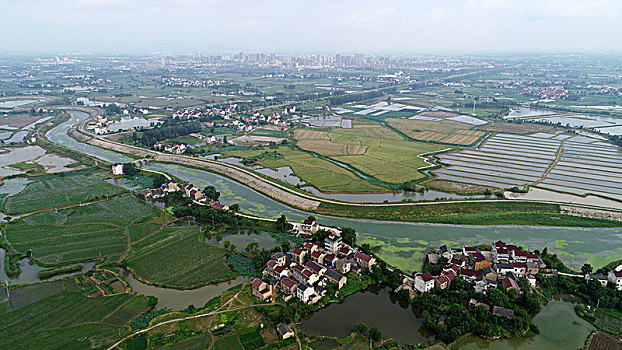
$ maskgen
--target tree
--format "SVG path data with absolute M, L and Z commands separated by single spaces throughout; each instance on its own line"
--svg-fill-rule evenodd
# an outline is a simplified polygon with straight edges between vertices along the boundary
M 351 228 L 347 227 L 342 229 L 341 235 L 343 242 L 351 246 L 354 246 L 356 242 L 356 231 Z
M 233 204 L 229 207 L 230 211 L 234 212 L 235 213 L 239 212 L 240 207 L 238 203 L 234 203 L 236 204 Z
M 218 192 L 214 186 L 207 186 L 203 191 L 204 196 L 210 200 L 216 201 L 219 199 L 220 193 L 221 192 Z
M 382 339 L 382 334 L 380 330 L 374 327 L 369 330 L 369 336 L 372 341 L 378 341 Z
M 123 171 L 126 175 L 131 177 L 136 176 L 139 172 L 140 171 L 136 166 L 135 164 L 130 162 L 131 163 L 127 163 L 123 164 Z
M 359 333 L 364 334 L 367 332 L 367 325 L 363 323 L 359 323 L 354 326 L 354 330 Z
M 286 232 L 290 230 L 291 229 L 291 225 L 287 222 L 286 216 L 282 215 L 277 219 L 276 224 L 277 229 L 281 231 L 282 232 Z
M 581 271 L 583 275 L 592 273 L 593 272 L 593 268 L 590 264 L 586 263 L 581 267 Z

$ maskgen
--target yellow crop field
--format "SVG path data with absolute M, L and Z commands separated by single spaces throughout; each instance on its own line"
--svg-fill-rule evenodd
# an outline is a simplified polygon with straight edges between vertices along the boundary
M 390 118 L 385 120 L 389 125 L 415 140 L 440 142 L 444 143 L 460 145 L 469 145 L 475 143 L 480 138 L 485 135 L 485 131 L 471 130 L 472 126 L 468 124 L 447 120 L 432 121 L 424 120 L 414 120 L 406 119 Z

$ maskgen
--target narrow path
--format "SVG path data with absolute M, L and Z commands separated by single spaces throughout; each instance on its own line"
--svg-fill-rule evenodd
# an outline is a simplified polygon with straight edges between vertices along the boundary
M 556 156 L 553 162 L 547 169 L 539 180 L 532 185 L 536 186 L 544 181 L 549 174 L 559 162 L 563 153 L 563 149 L 566 139 L 562 139 L 560 145 L 556 154 Z
M 250 308 L 260 307 L 273 306 L 273 304 L 252 304 L 246 306 L 235 308 L 219 311 L 214 311 L 207 313 L 200 314 L 174 319 L 169 320 L 161 322 L 149 327 L 133 332 L 115 343 L 106 349 L 111 350 L 117 347 L 127 340 L 137 335 L 148 332 L 156 328 L 164 325 L 183 321 L 187 320 L 200 318 L 213 316 L 219 314 L 231 312 L 238 311 Z

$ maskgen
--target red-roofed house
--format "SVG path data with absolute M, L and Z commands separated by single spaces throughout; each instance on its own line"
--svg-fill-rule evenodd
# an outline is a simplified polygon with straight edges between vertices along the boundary
M 622 271 L 610 271 L 608 275 L 608 280 L 615 285 L 618 290 L 622 290 Z
M 370 269 L 376 263 L 375 258 L 366 254 L 359 252 L 358 252 L 354 254 L 354 258 L 357 263 L 361 268 Z
M 449 286 L 449 281 L 446 276 L 445 276 L 442 275 L 435 278 L 435 286 L 436 288 L 445 289 Z
M 288 293 L 293 293 L 296 291 L 297 283 L 296 283 L 288 278 L 283 278 L 279 283 L 279 287 L 283 292 Z
M 271 286 L 262 280 L 256 278 L 252 283 L 252 294 L 259 298 L 260 300 L 265 301 L 269 300 L 272 296 L 272 290 Z
M 292 260 L 300 264 L 304 263 L 304 258 L 307 252 L 299 248 L 295 248 L 292 252 Z

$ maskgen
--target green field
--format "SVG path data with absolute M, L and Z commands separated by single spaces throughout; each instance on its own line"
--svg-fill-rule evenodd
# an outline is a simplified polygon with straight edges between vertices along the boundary
M 116 318 L 117 313 L 132 310 L 134 315 L 146 311 L 148 306 L 146 297 L 135 297 L 129 294 L 123 294 L 115 296 L 94 298 L 88 298 L 77 292 L 64 290 L 17 309 L 9 312 L 8 303 L 0 304 L 0 318 L 2 322 L 0 329 L 1 347 L 7 349 L 71 349 L 102 348 L 110 345 L 119 338 L 120 334 L 124 332 L 126 328 L 103 323 L 105 319 Z M 47 283 L 34 285 L 42 289 L 48 290 Z
M 296 175 L 303 180 L 324 192 L 337 192 L 341 191 L 350 192 L 383 192 L 387 190 L 380 186 L 372 184 L 349 171 L 339 166 L 321 158 L 315 157 L 308 153 L 294 150 L 290 148 L 282 146 L 275 150 L 280 157 L 266 157 L 257 163 L 268 168 L 276 168 L 289 166 Z M 265 152 L 265 150 L 257 150 L 249 149 L 224 152 L 224 156 L 232 156 L 244 158 L 252 157 Z
M 154 234 L 142 240 L 132 243 L 130 251 L 126 259 L 129 267 L 133 269 L 140 278 L 154 284 L 177 288 L 190 288 L 218 281 L 228 280 L 234 277 L 234 273 L 226 263 L 224 250 L 199 241 L 199 228 L 195 226 L 182 226 L 178 227 L 166 227 Z
M 419 179 L 425 176 L 417 170 L 430 165 L 420 155 L 425 153 L 436 152 L 446 149 L 446 146 L 404 140 L 403 136 L 379 125 L 355 125 L 354 129 L 332 129 L 327 132 L 306 129 L 297 131 L 296 136 L 298 146 L 306 150 L 321 154 L 350 165 L 355 168 L 382 181 L 390 183 L 401 183 Z
M 98 203 L 75 208 L 38 213 L 24 218 L 19 224 L 8 227 L 6 231 L 6 237 L 17 251 L 24 252 L 31 250 L 34 257 L 48 264 L 56 264 L 100 258 L 118 259 L 127 247 L 126 227 L 143 216 L 147 218 L 161 214 L 157 209 L 131 196 L 127 195 Z
M 244 349 L 237 335 L 235 334 L 223 338 L 217 339 L 215 343 L 214 349 L 217 350 L 244 350 Z
M 42 209 L 63 206 L 91 201 L 98 198 L 117 195 L 126 191 L 123 188 L 109 184 L 102 180 L 102 173 L 87 176 L 83 175 L 67 176 L 59 176 L 31 183 L 22 191 L 15 195 L 3 198 L 0 204 L 7 213 L 12 214 L 30 212 Z

